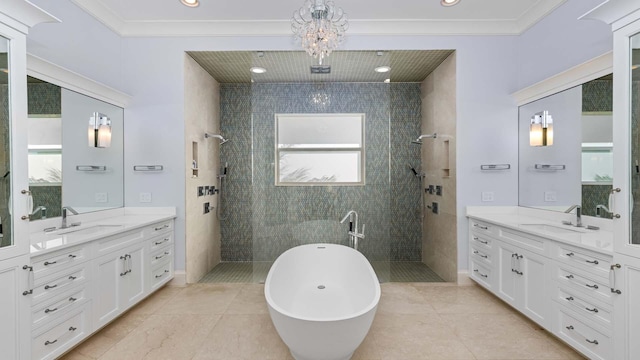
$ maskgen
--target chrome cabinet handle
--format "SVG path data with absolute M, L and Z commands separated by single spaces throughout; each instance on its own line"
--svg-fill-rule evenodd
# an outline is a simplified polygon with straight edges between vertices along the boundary
M 478 237 L 474 236 L 473 239 L 481 243 L 486 245 L 487 243 L 488 245 L 488 241 L 484 241 L 482 240 Z
M 54 344 L 63 336 L 67 334 L 65 333 L 58 338 L 53 340 L 54 341 L 49 341 L 47 340 L 44 344 L 45 346 L 49 345 Z M 68 332 L 72 332 L 76 330 L 77 330 L 77 328 L 72 326 L 70 328 L 69 326 Z
M 120 260 L 123 260 L 123 272 L 120 273 L 120 276 L 124 276 L 128 273 L 127 268 L 127 258 L 128 254 L 126 254 L 124 255 L 119 257 Z
M 588 308 L 584 308 L 587 310 L 591 312 L 598 313 L 599 311 L 598 309 L 594 307 L 593 309 Z
M 156 261 L 157 260 L 162 258 L 166 256 L 166 255 L 170 255 L 168 254 L 170 253 L 165 251 L 163 255 L 159 256 L 155 256 Z M 478 251 L 474 252 L 477 253 L 477 252 Z
M 58 340 L 59 339 L 54 339 L 56 340 L 50 341 L 47 340 L 44 344 L 45 346 L 53 344 L 57 342 Z
M 581 336 L 585 337 L 585 341 L 592 344 L 598 345 L 600 343 L 596 340 L 590 340 L 583 335 L 578 332 L 574 327 L 570 325 L 571 326 L 566 326 L 566 329 L 574 331 L 577 333 Z
M 55 288 L 59 285 L 57 284 L 53 285 L 47 285 L 43 288 L 46 290 Z
M 53 312 L 58 310 L 57 306 L 56 308 L 51 309 L 47 309 L 43 312 L 48 313 Z
M 613 264 L 610 266 L 609 279 L 611 293 L 620 294 L 622 292 L 618 289 L 616 289 L 615 269 L 620 269 L 622 265 L 618 264 Z
M 585 339 L 585 341 L 589 342 L 589 343 L 597 345 L 599 344 L 597 340 L 593 340 Z
M 43 312 L 48 313 L 53 312 L 61 309 L 59 308 L 57 307 L 53 309 L 47 309 Z M 67 300 L 71 303 L 77 301 L 77 298 L 71 297 Z M 72 304 L 68 304 L 62 308 L 63 309 L 71 305 Z
M 600 263 L 596 260 L 591 261 L 587 260 L 584 260 L 588 263 L 594 264 L 596 265 Z
M 576 255 L 572 252 L 565 254 L 568 258 L 569 257 Z
M 483 274 L 477 269 L 474 269 L 474 272 L 478 273 L 481 277 L 487 278 L 488 276 L 489 275 Z
M 483 226 L 479 224 L 477 224 L 477 223 L 472 226 L 479 228 L 483 230 L 487 230 L 488 228 L 487 226 Z
M 52 265 L 57 263 L 57 261 L 50 262 L 46 261 L 45 260 L 44 266 Z
M 164 272 L 163 273 L 159 275 L 155 275 L 156 280 L 158 278 L 164 277 L 163 276 L 167 273 L 169 273 L 169 270 L 164 270 Z
M 168 226 L 170 225 L 166 224 L 160 227 L 155 227 L 154 230 L 157 231 L 170 227 Z
M 24 270 L 28 270 L 29 271 L 28 278 L 28 290 L 23 291 L 22 295 L 24 296 L 29 295 L 33 293 L 33 286 L 34 280 L 33 267 L 31 266 L 25 265 L 21 268 Z
M 572 279 L 575 277 L 572 275 L 571 275 L 564 276 L 568 279 Z
M 586 286 L 593 289 L 597 289 L 599 288 L 597 284 L 592 285 L 586 284 L 584 285 Z
M 154 245 L 159 245 L 164 243 L 170 240 L 170 238 L 167 238 L 163 239 L 164 240 L 158 242 L 154 242 Z
M 486 255 L 484 255 L 480 253 L 476 250 L 475 249 L 473 253 L 476 254 L 481 257 L 486 259 L 487 258 L 489 257 Z M 168 253 L 166 252 L 164 253 L 168 255 Z
M 564 298 L 568 301 L 573 301 L 574 299 L 574 298 L 570 296 L 571 297 Z
M 69 276 L 68 279 L 73 281 L 74 280 L 78 278 L 75 276 Z

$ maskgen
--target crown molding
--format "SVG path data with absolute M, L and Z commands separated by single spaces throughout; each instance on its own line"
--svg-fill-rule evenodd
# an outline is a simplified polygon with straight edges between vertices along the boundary
M 60 22 L 60 20 L 37 6 L 26 0 L 2 0 L 0 3 L 0 16 L 2 16 L 2 21 L 8 25 L 21 32 L 26 34 L 30 28 L 40 23 L 49 22 Z
M 612 30 L 616 30 L 639 18 L 640 18 L 640 2 L 637 0 L 614 0 L 616 1 L 607 0 L 580 17 L 580 19 L 600 20 L 612 26 Z
M 606 53 L 539 82 L 535 84 L 520 90 L 512 94 L 518 106 L 526 104 L 542 98 L 568 89 L 609 74 L 613 73 L 613 52 L 611 51 Z
M 211 36 L 274 36 L 291 35 L 290 20 L 254 20 L 168 21 L 127 21 L 96 0 L 71 0 L 78 6 L 101 22 L 116 33 L 124 37 Z M 568 0 L 542 0 L 516 20 L 454 20 L 404 19 L 382 19 L 378 20 L 356 19 L 349 20 L 350 25 L 349 34 L 360 35 L 518 35 L 527 30 L 543 17 Z
M 67 69 L 30 54 L 27 54 L 27 75 L 40 79 L 59 86 L 106 102 L 117 106 L 123 108 L 130 102 L 131 96 L 110 87 Z

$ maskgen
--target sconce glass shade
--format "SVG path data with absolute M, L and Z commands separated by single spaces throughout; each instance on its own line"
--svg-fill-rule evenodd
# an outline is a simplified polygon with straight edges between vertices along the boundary
M 549 146 L 553 145 L 553 123 L 551 115 L 546 110 L 541 112 L 537 113 L 531 118 L 530 129 L 530 146 Z
M 97 112 L 92 115 L 89 121 L 88 134 L 88 143 L 89 147 L 93 147 L 102 148 L 110 147 L 111 143 L 111 124 L 110 119 L 105 115 Z

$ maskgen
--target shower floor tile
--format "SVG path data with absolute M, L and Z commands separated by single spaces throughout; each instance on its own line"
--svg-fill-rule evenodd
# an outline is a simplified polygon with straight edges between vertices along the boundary
M 202 283 L 263 283 L 273 262 L 222 262 L 215 267 L 198 282 Z M 372 264 L 381 283 L 392 282 L 444 282 L 436 273 L 423 263 L 419 262 L 373 262 Z

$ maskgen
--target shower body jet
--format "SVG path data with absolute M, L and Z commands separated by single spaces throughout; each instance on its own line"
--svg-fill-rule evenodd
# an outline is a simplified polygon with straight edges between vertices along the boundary
M 434 134 L 424 134 L 420 135 L 417 139 L 412 141 L 412 143 L 417 144 L 422 144 L 422 139 L 425 138 L 433 138 L 433 139 L 437 138 L 437 133 L 432 133 Z
M 215 134 L 205 133 L 204 136 L 206 138 L 218 138 L 220 141 L 220 145 L 224 144 L 226 142 L 230 140 L 228 139 L 226 139 L 220 135 L 219 134 Z

